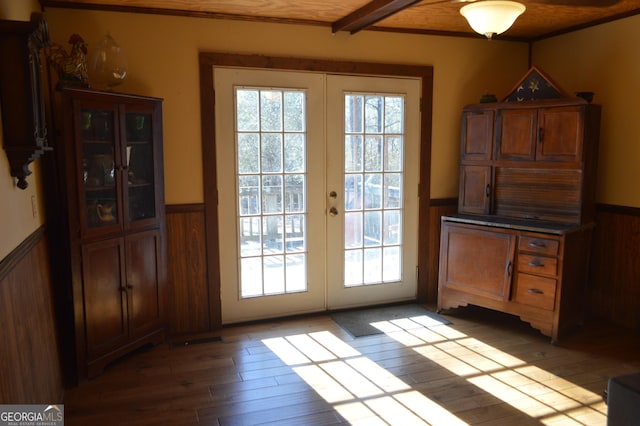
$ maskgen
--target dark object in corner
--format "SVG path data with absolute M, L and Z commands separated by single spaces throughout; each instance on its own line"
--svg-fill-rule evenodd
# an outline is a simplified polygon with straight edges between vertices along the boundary
M 42 88 L 42 71 L 41 52 L 50 42 L 47 24 L 42 14 L 33 13 L 30 22 L 0 20 L 0 104 L 2 108 L 3 144 L 9 161 L 11 176 L 18 178 L 17 186 L 22 189 L 28 188 L 26 177 L 31 174 L 29 164 L 42 155 L 45 151 L 50 149 L 47 145 L 47 136 Z
M 580 92 L 576 92 L 576 96 L 585 100 L 589 103 L 591 103 L 593 99 L 594 95 L 594 92 L 582 91 Z
M 497 102 L 497 98 L 495 94 L 484 94 L 480 99 L 480 103 L 488 103 Z
M 608 406 L 607 426 L 623 426 L 636 424 L 640 416 L 640 372 L 631 374 L 613 377 L 609 379 L 606 402 Z
M 177 341 L 172 342 L 172 347 L 176 348 L 179 347 L 184 347 L 192 345 L 197 345 L 201 344 L 214 343 L 223 342 L 222 337 L 218 336 L 213 337 L 199 338 L 187 340 Z

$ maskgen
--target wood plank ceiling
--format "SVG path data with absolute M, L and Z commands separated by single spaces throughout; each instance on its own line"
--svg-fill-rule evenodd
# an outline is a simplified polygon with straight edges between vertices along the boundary
M 318 25 L 329 27 L 331 31 L 348 31 L 353 34 L 363 29 L 371 30 L 481 37 L 474 33 L 459 12 L 464 0 L 247 0 L 40 0 L 46 11 L 47 7 L 67 7 L 204 17 Z M 531 41 L 626 17 L 640 13 L 640 0 L 518 0 L 528 8 L 516 21 L 512 28 L 496 38 Z

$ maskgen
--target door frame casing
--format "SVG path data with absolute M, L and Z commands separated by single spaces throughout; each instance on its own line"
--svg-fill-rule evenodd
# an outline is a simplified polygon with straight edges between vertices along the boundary
M 199 59 L 203 177 L 204 183 L 205 231 L 207 282 L 209 293 L 210 329 L 214 330 L 222 327 L 220 291 L 221 293 L 218 229 L 216 145 L 215 100 L 213 73 L 213 67 L 257 68 L 288 71 L 305 71 L 370 76 L 414 77 L 421 80 L 420 125 L 420 160 L 418 230 L 420 241 L 429 241 L 429 212 L 431 161 L 432 100 L 433 88 L 433 66 L 428 66 L 382 63 L 334 61 L 328 60 L 223 53 L 217 52 L 200 52 Z M 417 301 L 421 303 L 428 302 L 428 281 L 429 260 L 428 243 L 418 244 L 418 270 L 423 272 L 418 274 Z

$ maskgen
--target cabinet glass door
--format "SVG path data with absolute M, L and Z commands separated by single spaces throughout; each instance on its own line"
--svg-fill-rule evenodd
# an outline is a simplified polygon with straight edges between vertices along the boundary
M 126 147 L 124 154 L 123 162 L 126 175 L 125 183 L 128 200 L 128 221 L 133 222 L 155 218 L 156 214 L 155 208 L 154 169 L 153 123 L 151 114 L 143 112 L 125 112 L 125 121 Z
M 85 216 L 85 229 L 105 227 L 119 224 L 119 209 L 117 193 L 116 159 L 115 130 L 114 111 L 96 108 L 81 108 L 79 117 L 81 146 L 82 176 L 81 177 L 84 196 Z

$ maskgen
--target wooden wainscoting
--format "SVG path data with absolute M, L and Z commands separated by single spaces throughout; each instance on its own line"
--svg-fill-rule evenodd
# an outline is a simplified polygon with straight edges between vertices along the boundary
M 458 203 L 456 198 L 448 199 L 434 199 L 430 201 L 429 226 L 430 230 L 429 234 L 428 249 L 429 260 L 428 281 L 427 296 L 428 294 L 428 301 L 434 303 L 437 299 L 439 264 L 441 217 L 445 215 L 456 213 Z
M 596 223 L 591 260 L 589 297 L 589 311 L 593 316 L 623 327 L 640 330 L 640 208 L 622 207 L 602 204 L 597 206 L 596 217 Z
M 211 292 L 207 280 L 204 204 L 185 204 L 183 205 L 167 205 L 166 210 L 168 279 L 169 283 L 168 330 L 171 336 L 193 335 L 212 331 L 219 327 L 219 312 L 215 312 L 215 305 L 211 304 Z
M 597 211 L 597 225 L 594 237 L 590 269 L 589 302 L 588 311 L 590 315 L 627 328 L 640 329 L 640 285 L 640 209 L 599 204 Z M 169 280 L 170 284 L 169 331 L 172 335 L 207 333 L 220 328 L 219 307 L 215 302 L 219 289 L 211 289 L 207 282 L 204 205 L 200 204 L 167 206 L 167 231 Z M 437 290 L 440 232 L 440 217 L 457 212 L 457 199 L 435 199 L 430 201 L 428 250 L 429 262 L 427 273 L 427 301 L 432 302 L 437 299 Z
M 51 270 L 44 228 L 39 228 L 4 259 L 0 263 L 0 404 L 32 403 L 45 404 L 62 402 L 63 387 L 54 311 Z
M 204 204 L 190 204 L 186 205 L 170 205 L 166 207 L 168 267 L 170 293 L 169 302 L 169 333 L 174 336 L 192 335 L 214 331 L 221 327 L 219 307 L 214 299 L 219 298 L 218 289 L 211 288 L 207 281 L 207 274 L 204 208 Z M 437 297 L 437 288 L 440 232 L 440 219 L 442 215 L 455 213 L 457 208 L 457 198 L 448 199 L 430 200 L 428 254 L 427 287 L 421 291 L 427 295 L 425 301 L 434 302 Z

